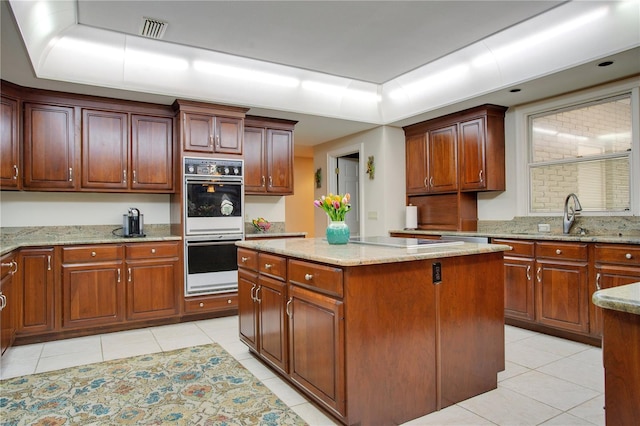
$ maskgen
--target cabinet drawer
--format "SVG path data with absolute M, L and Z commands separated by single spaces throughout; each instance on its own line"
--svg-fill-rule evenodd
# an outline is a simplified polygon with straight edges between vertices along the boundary
M 252 250 L 247 249 L 243 248 L 238 248 L 237 253 L 237 262 L 238 266 L 244 268 L 256 271 L 258 270 L 258 253 Z
M 230 294 L 226 294 L 207 297 L 186 298 L 184 306 L 185 308 L 185 313 L 192 313 L 216 311 L 221 311 L 233 309 L 237 309 L 238 305 L 238 298 L 237 293 L 232 293 Z
M 260 274 L 265 274 L 281 280 L 286 280 L 286 259 L 282 257 L 278 256 L 271 255 L 263 253 L 258 253 L 258 266 Z
M 179 247 L 177 243 L 138 243 L 134 244 L 126 245 L 126 259 L 147 259 L 171 257 L 177 257 L 179 254 Z
M 556 258 L 566 260 L 573 260 L 586 261 L 588 256 L 588 245 L 583 243 L 571 243 L 549 242 L 538 242 L 536 245 L 536 257 Z
M 90 262 L 121 260 L 123 257 L 123 246 L 119 245 L 102 244 L 100 245 L 63 247 L 62 252 L 62 263 L 67 263 Z
M 605 245 L 595 244 L 595 262 L 602 263 L 613 263 L 640 266 L 640 246 L 626 245 Z
M 496 244 L 500 244 L 507 245 L 512 247 L 511 251 L 504 252 L 504 256 L 517 256 L 534 257 L 535 253 L 535 242 L 531 241 L 527 241 L 506 239 L 492 239 L 492 243 Z
M 294 260 L 289 260 L 289 281 L 295 284 L 321 291 L 328 294 L 343 297 L 343 273 L 342 269 Z

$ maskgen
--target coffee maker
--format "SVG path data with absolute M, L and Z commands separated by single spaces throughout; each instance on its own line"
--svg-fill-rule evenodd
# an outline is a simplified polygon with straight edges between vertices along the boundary
M 143 216 L 137 208 L 129 208 L 128 213 L 123 215 L 123 233 L 124 237 L 144 237 L 145 235 L 143 231 Z

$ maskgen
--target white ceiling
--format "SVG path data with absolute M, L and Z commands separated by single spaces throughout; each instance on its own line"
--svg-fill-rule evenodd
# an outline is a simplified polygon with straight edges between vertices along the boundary
M 190 46 L 259 61 L 347 79 L 356 85 L 366 81 L 371 87 L 393 87 L 401 80 L 423 68 L 454 61 L 480 41 L 490 50 L 492 40 L 538 30 L 548 17 L 550 27 L 561 8 L 582 6 L 558 1 L 342 1 L 90 1 L 66 2 L 72 5 L 76 27 L 99 30 L 99 34 L 127 34 L 126 44 L 136 42 L 143 17 L 167 20 L 168 27 L 161 44 L 165 48 Z M 478 90 L 452 91 L 436 104 L 407 101 L 407 107 L 390 119 L 371 120 L 348 114 L 315 112 L 314 108 L 296 108 L 296 103 L 276 99 L 272 102 L 252 101 L 251 92 L 236 99 L 203 93 L 201 99 L 222 103 L 231 103 L 252 108 L 249 113 L 297 120 L 296 145 L 314 145 L 384 124 L 403 126 L 456 110 L 488 102 L 512 106 L 637 74 L 640 70 L 640 36 L 631 32 L 630 43 L 604 25 L 590 32 L 609 31 L 606 38 L 597 33 L 599 43 L 586 42 L 579 48 L 554 53 L 552 44 L 540 53 L 533 50 L 521 52 L 517 61 L 524 70 L 533 70 L 529 75 L 512 73 L 504 64 L 490 73 L 501 80 Z M 177 97 L 198 98 L 199 92 L 180 91 L 182 81 L 145 89 L 126 84 L 96 83 L 62 75 L 43 79 L 30 51 L 29 29 L 23 19 L 18 19 L 19 28 L 6 2 L 2 0 L 2 48 L 1 75 L 3 79 L 26 86 L 169 104 Z M 637 27 L 640 3 L 632 1 L 631 28 Z M 612 66 L 603 68 L 596 65 L 606 59 L 615 61 Z M 618 3 L 589 1 L 588 6 Z M 479 87 L 484 80 L 479 72 L 475 77 Z M 621 22 L 618 28 L 629 28 L 629 22 Z M 517 93 L 509 92 L 514 87 L 522 89 Z

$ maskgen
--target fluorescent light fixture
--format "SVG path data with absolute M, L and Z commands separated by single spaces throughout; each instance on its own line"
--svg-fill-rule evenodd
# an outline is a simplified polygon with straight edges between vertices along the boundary
M 338 85 L 308 80 L 302 81 L 302 88 L 310 91 L 322 93 L 338 97 L 347 97 L 367 102 L 381 102 L 381 96 L 377 93 L 356 89 L 348 88 Z
M 193 65 L 195 70 L 204 73 L 217 75 L 225 77 L 274 85 L 293 88 L 297 87 L 300 83 L 299 79 L 292 77 L 254 70 L 238 67 L 225 65 L 204 61 L 196 60 Z
M 78 39 L 71 37 L 65 37 L 58 40 L 55 44 L 56 47 L 59 47 L 73 51 L 74 55 L 79 55 L 98 56 L 104 58 L 121 61 L 123 59 L 124 53 L 122 49 L 113 47 L 102 43 L 91 41 Z
M 436 73 L 432 74 L 413 82 L 407 84 L 400 88 L 394 90 L 389 93 L 389 97 L 393 99 L 401 99 L 404 93 L 421 93 L 439 88 L 450 83 L 457 83 L 456 79 L 462 78 L 468 74 L 470 67 L 466 64 L 460 64 Z
M 481 55 L 476 58 L 472 61 L 472 65 L 480 67 L 492 62 L 494 58 L 502 58 L 523 52 L 535 46 L 581 27 L 605 16 L 609 10 L 609 6 L 604 6 L 595 10 L 544 31 L 529 36 L 525 38 L 497 49 L 493 52 Z
M 189 65 L 188 61 L 178 57 L 146 52 L 133 49 L 126 49 L 126 61 L 132 65 L 138 65 L 147 68 L 151 67 L 154 68 L 161 68 L 167 71 L 183 71 L 188 69 Z

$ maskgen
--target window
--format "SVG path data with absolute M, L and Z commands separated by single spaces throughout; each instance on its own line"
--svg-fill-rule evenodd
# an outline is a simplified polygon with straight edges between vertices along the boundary
M 559 109 L 528 115 L 529 160 L 528 164 L 530 190 L 529 195 L 529 213 L 556 213 L 562 211 L 566 196 L 570 193 L 577 193 L 584 212 L 613 213 L 631 211 L 631 193 L 640 189 L 632 184 L 632 93 L 628 93 Z

